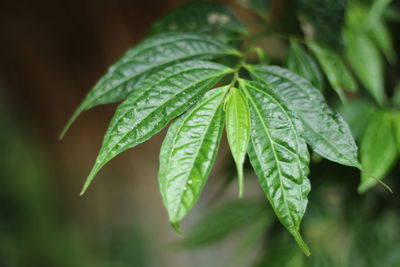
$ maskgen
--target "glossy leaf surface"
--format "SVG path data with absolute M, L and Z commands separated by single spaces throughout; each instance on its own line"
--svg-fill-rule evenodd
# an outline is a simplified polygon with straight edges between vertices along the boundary
M 361 183 L 359 187 L 359 192 L 364 192 L 371 187 L 378 183 L 388 172 L 398 157 L 396 138 L 393 125 L 391 115 L 388 111 L 377 111 L 372 117 L 366 129 L 362 139 L 360 152 L 361 156 L 361 161 L 363 168 L 361 179 Z
M 301 123 L 290 110 L 287 109 L 274 94 L 269 86 L 260 83 L 248 82 L 242 82 L 241 84 L 246 92 L 249 102 L 251 114 L 251 140 L 249 148 L 249 155 L 251 163 L 259 179 L 260 184 L 276 214 L 280 221 L 294 237 L 306 255 L 310 255 L 309 250 L 300 235 L 299 230 L 301 220 L 305 212 L 308 203 L 307 196 L 310 190 L 310 184 L 307 177 L 308 173 L 309 155 L 305 140 L 300 136 L 301 128 Z
M 297 73 L 299 75 L 309 81 L 312 85 L 318 89 L 323 90 L 323 84 L 322 75 L 320 70 L 317 64 L 313 58 L 309 55 L 307 53 L 299 44 L 294 41 L 291 41 L 290 46 L 289 52 L 287 60 L 287 68 L 293 72 Z
M 242 95 L 238 89 L 232 88 L 227 100 L 225 108 L 226 116 L 226 129 L 228 140 L 229 146 L 236 164 L 237 169 L 238 173 L 239 183 L 239 196 L 241 197 L 243 193 L 243 165 L 247 151 L 248 146 L 250 138 L 250 113 L 248 104 L 246 99 Z
M 318 45 L 315 43 L 308 43 L 308 45 L 320 64 L 328 80 L 332 87 L 337 93 L 343 102 L 345 98 L 343 91 L 355 92 L 357 88 L 356 84 L 349 71 L 343 62 L 339 54 L 329 48 Z
M 187 61 L 166 68 L 148 78 L 137 90 L 133 91 L 127 99 L 119 105 L 104 137 L 103 144 L 91 173 L 89 175 L 82 192 L 84 192 L 99 169 L 118 154 L 145 141 L 161 130 L 172 119 L 183 113 L 199 100 L 206 91 L 217 83 L 223 76 L 231 71 L 229 68 L 215 63 L 200 61 Z
M 169 31 L 193 31 L 212 35 L 216 37 L 226 37 L 222 39 L 228 38 L 234 33 L 242 33 L 246 30 L 238 18 L 235 15 L 227 6 L 220 3 L 212 2 L 190 2 L 180 6 L 169 13 L 166 16 L 155 23 L 151 31 L 151 34 Z
M 315 152 L 327 159 L 342 164 L 361 168 L 358 159 L 358 149 L 351 134 L 349 127 L 340 115 L 331 111 L 324 99 L 320 91 L 312 86 L 309 82 L 297 75 L 285 69 L 275 66 L 269 66 L 256 65 L 248 67 L 254 79 L 259 80 L 267 84 L 271 84 L 274 91 L 290 108 L 294 110 L 302 122 L 304 131 L 304 136 L 307 142 Z
M 127 97 L 130 92 L 139 87 L 141 82 L 150 74 L 176 62 L 192 59 L 213 58 L 225 55 L 239 55 L 237 51 L 220 41 L 206 35 L 190 33 L 162 33 L 149 38 L 133 48 L 127 51 L 125 55 L 109 68 L 107 72 L 97 83 L 91 90 L 69 120 L 61 135 L 62 137 L 67 130 L 80 113 L 93 107 L 102 104 L 112 103 L 122 100 Z
M 223 102 L 227 87 L 221 87 L 210 91 L 206 94 L 202 100 L 171 125 L 162 146 L 160 154 L 160 165 L 159 176 L 160 190 L 163 198 L 164 204 L 168 212 L 169 219 L 174 228 L 179 232 L 179 223 L 182 219 L 191 209 L 198 199 L 214 163 L 224 125 Z

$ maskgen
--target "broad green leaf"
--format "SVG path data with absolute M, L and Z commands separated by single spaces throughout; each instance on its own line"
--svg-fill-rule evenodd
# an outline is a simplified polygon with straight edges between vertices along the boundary
M 383 53 L 387 59 L 390 63 L 394 63 L 396 59 L 396 53 L 393 46 L 393 42 L 391 34 L 388 28 L 388 27 L 383 20 L 379 20 L 374 23 L 375 24 L 370 25 L 369 34 L 378 47 Z
M 299 44 L 294 41 L 290 41 L 290 47 L 287 60 L 287 68 L 293 72 L 297 73 L 299 75 L 309 81 L 312 85 L 318 89 L 323 90 L 323 84 L 322 75 L 319 68 L 317 64 L 311 56 L 307 54 L 307 53 Z
M 264 203 L 257 200 L 242 200 L 240 201 L 233 201 L 215 209 L 205 215 L 191 227 L 189 233 L 182 242 L 184 246 L 191 247 L 205 246 L 219 241 L 236 231 L 240 228 L 246 226 L 246 227 L 257 221 L 261 217 L 265 216 L 267 212 Z
M 301 122 L 296 118 L 294 114 L 283 105 L 278 97 L 274 95 L 273 91 L 269 86 L 253 82 L 241 80 L 240 84 L 246 93 L 249 102 L 251 114 L 251 139 L 249 149 L 249 155 L 251 163 L 259 179 L 260 184 L 276 214 L 280 221 L 288 230 L 293 236 L 306 255 L 310 254 L 309 249 L 302 239 L 299 232 L 301 220 L 305 212 L 307 205 L 307 196 L 310 190 L 310 184 L 307 177 L 308 173 L 309 155 L 306 143 L 301 134 Z
M 208 92 L 201 101 L 172 124 L 163 143 L 160 154 L 160 164 L 159 177 L 160 189 L 164 204 L 168 212 L 170 222 L 175 229 L 179 232 L 179 223 L 195 204 L 199 197 L 214 163 L 220 141 L 224 123 L 223 108 L 222 104 L 228 87 L 221 87 Z
M 383 76 L 383 66 L 381 57 L 376 47 L 369 37 L 361 32 L 351 31 L 346 31 L 345 36 L 347 43 L 346 55 L 351 65 L 359 79 L 369 92 L 379 104 L 382 104 L 385 100 Z
M 337 93 L 343 102 L 345 98 L 343 91 L 355 92 L 357 88 L 354 80 L 349 72 L 347 68 L 344 64 L 339 54 L 332 50 L 326 47 L 313 43 L 309 42 L 308 45 L 315 56 L 319 62 L 328 80 L 332 87 Z
M 338 110 L 350 127 L 353 135 L 354 139 L 358 139 L 362 134 L 364 130 L 368 124 L 370 117 L 375 110 L 375 106 L 371 102 L 366 100 L 362 98 L 353 99 L 344 104 L 341 105 Z
M 314 32 L 316 41 L 329 47 L 334 50 L 341 50 L 343 43 L 341 32 L 344 21 L 344 17 L 346 5 L 346 0 L 299 0 L 297 3 L 298 12 L 314 27 Z
M 235 161 L 238 173 L 239 183 L 239 197 L 243 196 L 243 165 L 247 151 L 248 146 L 250 138 L 250 114 L 248 104 L 246 99 L 242 95 L 238 89 L 232 88 L 227 100 L 225 108 L 226 114 L 226 130 L 229 144 L 233 157 Z
M 212 38 L 202 34 L 186 33 L 178 33 L 166 33 L 152 36 L 133 48 L 127 51 L 125 55 L 117 61 L 97 83 L 88 94 L 69 120 L 61 134 L 61 138 L 77 117 L 84 111 L 98 105 L 116 102 L 124 99 L 128 96 L 130 92 L 139 87 L 141 82 L 146 79 L 148 75 L 176 62 L 192 59 L 214 58 L 219 56 L 228 55 L 239 55 L 239 52 L 218 40 Z
M 233 36 L 237 36 L 237 33 L 245 33 L 245 28 L 232 11 L 225 5 L 221 3 L 209 2 L 190 2 L 184 4 L 173 10 L 164 17 L 155 23 L 151 30 L 151 34 L 169 31 L 193 31 L 208 34 L 216 37 L 220 37 L 225 40 Z
M 151 76 L 129 95 L 127 99 L 119 105 L 104 137 L 103 144 L 94 166 L 85 183 L 82 193 L 85 191 L 96 174 L 107 162 L 120 153 L 141 143 L 147 140 L 164 128 L 169 121 L 183 113 L 199 100 L 206 91 L 214 85 L 226 74 L 233 70 L 219 64 L 202 61 L 187 61 L 170 66 L 158 72 Z
M 379 182 L 388 172 L 397 159 L 398 155 L 396 140 L 391 115 L 389 111 L 377 111 L 372 117 L 366 129 L 361 142 L 360 155 L 361 153 L 361 161 L 363 169 L 361 177 L 361 182 L 358 189 L 360 192 L 364 192 Z
M 272 85 L 274 92 L 292 109 L 296 112 L 303 124 L 304 136 L 307 142 L 312 148 L 316 152 L 323 157 L 330 160 L 341 164 L 361 168 L 357 158 L 358 154 L 358 149 L 351 134 L 349 127 L 340 115 L 331 111 L 327 105 L 320 91 L 312 86 L 309 82 L 297 75 L 285 69 L 275 66 L 251 65 L 253 66 L 247 66 L 253 78 Z
M 269 7 L 269 0 L 237 0 L 237 2 L 238 2 L 245 7 L 253 11 L 259 15 L 263 18 L 266 18 Z

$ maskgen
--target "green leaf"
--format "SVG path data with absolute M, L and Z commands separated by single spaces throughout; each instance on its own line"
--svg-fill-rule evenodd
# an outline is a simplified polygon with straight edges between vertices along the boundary
M 396 60 L 396 54 L 395 50 L 393 46 L 393 40 L 390 32 L 388 27 L 383 20 L 379 20 L 374 23 L 375 24 L 370 25 L 369 34 L 374 42 L 375 42 L 377 46 L 383 53 L 389 62 L 393 64 Z
M 376 47 L 369 37 L 361 32 L 350 31 L 346 31 L 345 35 L 347 43 L 346 55 L 351 65 L 359 79 L 369 92 L 379 104 L 382 104 L 385 100 L 383 76 L 383 71 L 384 71 L 381 57 Z
M 240 201 L 235 201 L 227 203 L 213 210 L 205 215 L 191 227 L 189 233 L 182 242 L 183 245 L 189 247 L 195 247 L 209 245 L 219 241 L 226 237 L 240 228 L 244 226 L 247 226 L 257 221 L 261 217 L 265 216 L 266 212 L 264 203 L 257 200 L 242 200 Z
M 157 133 L 172 119 L 183 113 L 199 100 L 206 91 L 213 86 L 226 74 L 233 71 L 233 70 L 219 64 L 202 61 L 187 61 L 169 67 L 151 76 L 129 95 L 127 99 L 119 105 L 104 137 L 103 144 L 94 166 L 85 183 L 82 193 L 85 191 L 96 174 L 107 162 L 120 153 L 141 143 L 147 140 Z
M 395 136 L 390 112 L 386 111 L 377 111 L 372 117 L 366 129 L 362 139 L 360 152 L 363 169 L 361 177 L 361 182 L 358 188 L 359 192 L 364 192 L 379 182 L 388 172 L 397 159 L 398 154 Z
M 262 17 L 262 18 L 266 18 L 269 7 L 269 0 L 237 0 L 237 2 L 238 2 L 245 7 L 253 11 Z
M 354 138 L 357 139 L 361 136 L 365 129 L 368 124 L 370 117 L 375 110 L 373 103 L 362 98 L 352 99 L 345 104 L 341 105 L 338 110 L 350 127 Z
M 246 99 L 242 95 L 236 88 L 232 88 L 227 100 L 225 108 L 226 114 L 226 130 L 229 144 L 233 157 L 235 161 L 238 173 L 239 183 L 239 197 L 243 196 L 243 165 L 247 151 L 248 146 L 250 138 L 250 116 L 249 107 Z
M 310 184 L 307 177 L 308 173 L 309 155 L 306 143 L 300 133 L 301 129 L 301 122 L 296 118 L 294 114 L 283 105 L 278 97 L 274 95 L 272 88 L 262 84 L 241 80 L 240 84 L 246 93 L 250 105 L 251 117 L 251 140 L 249 148 L 249 155 L 251 163 L 259 179 L 260 184 L 280 221 L 288 230 L 293 236 L 305 254 L 310 255 L 309 249 L 302 239 L 299 232 L 300 224 L 308 203 L 307 196 L 310 190 Z
M 291 39 L 290 46 L 287 61 L 287 68 L 292 71 L 296 73 L 307 80 L 315 87 L 321 90 L 323 89 L 323 84 L 322 75 L 318 66 L 314 59 L 297 43 Z
M 285 69 L 275 66 L 270 66 L 254 65 L 252 66 L 247 66 L 253 78 L 272 85 L 274 92 L 292 109 L 296 112 L 303 124 L 304 133 L 304 137 L 313 150 L 323 157 L 330 160 L 341 164 L 361 168 L 357 158 L 358 154 L 358 150 L 350 131 L 349 127 L 340 115 L 331 111 L 327 105 L 320 91 L 312 86 L 309 82 L 297 75 Z
M 343 43 L 341 32 L 344 21 L 344 17 L 346 5 L 346 0 L 299 0 L 297 4 L 298 9 L 300 14 L 311 23 L 314 28 L 315 36 L 316 41 L 335 50 L 341 50 Z
M 141 82 L 146 79 L 148 75 L 177 62 L 191 59 L 214 58 L 218 56 L 231 55 L 239 55 L 239 52 L 218 40 L 212 38 L 202 34 L 184 33 L 164 33 L 149 38 L 133 48 L 127 51 L 125 55 L 109 68 L 108 72 L 101 78 L 88 94 L 67 123 L 60 136 L 61 138 L 79 115 L 84 111 L 98 105 L 116 102 L 125 99 L 134 89 L 139 87 Z
M 179 232 L 179 223 L 195 204 L 199 197 L 214 163 L 220 141 L 224 123 L 223 108 L 222 103 L 228 87 L 221 87 L 208 92 L 199 103 L 172 124 L 163 143 L 160 154 L 160 164 L 159 177 L 160 189 L 164 204 L 168 212 L 170 222 L 175 229 Z
M 232 36 L 236 36 L 239 33 L 244 33 L 245 29 L 241 22 L 237 18 L 233 12 L 225 5 L 221 3 L 209 2 L 190 2 L 184 4 L 173 10 L 164 17 L 155 23 L 151 30 L 151 34 L 169 31 L 193 31 L 211 35 L 215 37 L 221 37 L 225 40 Z
M 337 93 L 343 102 L 345 98 L 343 91 L 355 92 L 357 88 L 354 80 L 349 72 L 347 68 L 344 64 L 339 54 L 332 50 L 326 47 L 313 43 L 309 42 L 308 45 L 315 56 L 319 62 L 328 80 L 332 87 Z

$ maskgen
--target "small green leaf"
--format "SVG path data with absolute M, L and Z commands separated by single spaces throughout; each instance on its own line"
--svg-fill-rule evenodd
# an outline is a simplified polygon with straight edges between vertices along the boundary
M 245 32 L 244 26 L 231 10 L 225 5 L 221 3 L 209 2 L 188 2 L 174 9 L 164 17 L 155 23 L 151 30 L 151 34 L 159 33 L 169 31 L 192 31 L 211 35 L 215 37 L 221 37 L 221 39 L 226 40 L 233 36 Z
M 141 82 L 146 79 L 148 75 L 176 62 L 192 59 L 214 58 L 218 56 L 231 55 L 239 55 L 239 52 L 218 40 L 202 34 L 186 33 L 165 33 L 150 37 L 135 47 L 127 51 L 125 55 L 109 68 L 108 72 L 103 76 L 91 90 L 69 120 L 62 132 L 60 136 L 61 138 L 79 115 L 84 111 L 98 105 L 116 102 L 124 99 L 128 96 L 130 92 L 139 87 Z
M 346 54 L 353 69 L 361 82 L 380 105 L 385 101 L 383 73 L 384 72 L 381 55 L 374 44 L 369 38 L 369 37 L 362 32 L 350 31 L 346 31 L 345 34 L 347 45 Z
M 305 254 L 310 256 L 310 251 L 302 239 L 299 232 L 300 224 L 308 203 L 307 196 L 310 190 L 310 184 L 307 177 L 308 173 L 309 155 L 306 143 L 301 134 L 301 123 L 290 110 L 289 110 L 281 103 L 279 98 L 274 94 L 270 87 L 259 83 L 241 80 L 240 84 L 246 93 L 250 105 L 251 121 L 251 140 L 249 148 L 249 155 L 251 163 L 259 179 L 260 184 L 280 221 L 288 230 L 293 236 Z
M 243 165 L 247 151 L 248 146 L 250 138 L 250 114 L 248 104 L 246 99 L 242 95 L 236 88 L 232 88 L 230 93 L 227 99 L 226 106 L 226 129 L 228 140 L 229 145 L 234 159 L 237 167 L 239 182 L 239 197 L 243 196 Z
M 309 42 L 308 45 L 315 56 L 319 62 L 328 80 L 332 87 L 337 93 L 343 102 L 345 98 L 343 91 L 355 92 L 357 88 L 354 80 L 349 72 L 347 68 L 344 64 L 339 54 L 332 50 L 326 47 L 324 47 L 315 43 Z
M 187 61 L 169 67 L 149 77 L 138 89 L 133 91 L 127 99 L 119 105 L 104 137 L 103 144 L 94 166 L 85 183 L 82 193 L 83 194 L 96 174 L 107 162 L 120 153 L 141 143 L 147 140 L 157 133 L 172 119 L 183 113 L 199 100 L 206 91 L 213 86 L 226 74 L 233 70 L 219 64 L 202 61 Z
M 344 165 L 353 166 L 359 168 L 361 167 L 358 161 L 358 149 L 352 136 L 349 127 L 340 115 L 331 111 L 324 99 L 320 91 L 312 86 L 309 82 L 297 75 L 285 69 L 275 66 L 251 65 L 253 66 L 247 66 L 253 78 L 272 85 L 272 90 L 292 109 L 296 112 L 303 124 L 304 133 L 304 137 L 313 150 L 323 157 L 330 160 Z
M 361 155 L 361 161 L 363 168 L 361 178 L 361 182 L 358 188 L 359 192 L 364 192 L 379 182 L 388 172 L 397 159 L 398 155 L 396 140 L 391 115 L 389 111 L 377 111 L 372 117 L 366 129 L 361 142 L 361 147 L 360 151 Z
M 314 59 L 309 55 L 307 53 L 299 44 L 292 40 L 291 39 L 290 46 L 287 61 L 287 68 L 292 71 L 309 81 L 312 85 L 318 89 L 323 90 L 323 84 L 322 75 L 318 66 Z
M 179 223 L 195 204 L 199 197 L 214 163 L 220 141 L 224 123 L 223 108 L 223 100 L 228 87 L 221 87 L 208 92 L 199 103 L 174 122 L 171 125 L 162 146 L 160 154 L 160 162 L 159 179 L 160 189 L 164 204 L 168 212 L 170 223 L 175 226 L 175 229 L 179 229 Z

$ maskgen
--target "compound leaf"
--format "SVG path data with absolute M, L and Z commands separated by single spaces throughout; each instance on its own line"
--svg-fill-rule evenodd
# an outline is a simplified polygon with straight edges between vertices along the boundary
M 388 172 L 398 157 L 397 144 L 390 112 L 386 111 L 377 111 L 372 117 L 366 129 L 362 139 L 360 152 L 363 169 L 361 177 L 361 182 L 358 189 L 360 192 L 364 192 L 379 182 Z
M 159 181 L 161 194 L 172 225 L 179 233 L 179 223 L 195 204 L 199 197 L 214 163 L 223 130 L 224 120 L 222 103 L 228 87 L 221 87 L 208 92 L 199 103 L 174 122 L 172 124 L 163 143 L 160 154 L 160 160 Z
M 290 110 L 287 109 L 274 94 L 269 85 L 247 81 L 241 83 L 246 93 L 250 104 L 251 122 L 251 140 L 249 148 L 249 155 L 251 163 L 259 179 L 260 184 L 280 221 L 288 230 L 293 236 L 303 251 L 306 255 L 310 254 L 309 249 L 302 239 L 299 232 L 300 224 L 308 203 L 307 196 L 310 190 L 310 184 L 307 177 L 308 173 L 309 155 L 305 140 L 300 136 L 301 128 L 301 123 Z
M 332 87 L 337 93 L 343 102 L 345 100 L 345 96 L 343 91 L 355 92 L 357 88 L 356 84 L 349 71 L 343 62 L 339 54 L 327 47 L 322 46 L 315 43 L 309 42 L 308 45 L 315 56 L 319 62 L 328 80 Z
M 232 88 L 227 100 L 225 108 L 226 114 L 226 129 L 228 141 L 233 157 L 235 161 L 238 173 L 239 183 L 239 197 L 241 197 L 243 193 L 243 165 L 247 151 L 248 146 L 250 138 L 250 114 L 248 104 L 246 99 L 242 95 L 238 89 Z
M 331 111 L 324 99 L 320 91 L 312 86 L 309 82 L 297 75 L 285 69 L 275 66 L 251 65 L 253 66 L 247 66 L 253 78 L 272 85 L 272 89 L 290 108 L 294 110 L 302 122 L 304 131 L 304 137 L 313 150 L 321 156 L 338 163 L 359 168 L 361 167 L 357 159 L 358 153 L 358 149 L 353 138 L 349 127 L 340 115 Z
M 126 100 L 119 105 L 104 137 L 103 144 L 94 166 L 85 183 L 82 193 L 86 190 L 96 173 L 110 160 L 118 154 L 145 141 L 161 130 L 172 119 L 178 116 L 184 112 L 200 99 L 205 92 L 214 85 L 226 74 L 233 70 L 219 64 L 202 61 L 187 61 L 170 66 L 161 71 L 156 73 L 143 82 L 138 89 L 133 91 Z
M 178 33 L 165 33 L 152 36 L 133 48 L 127 51 L 125 55 L 112 65 L 107 72 L 90 91 L 67 123 L 60 136 L 62 137 L 77 117 L 83 112 L 97 105 L 111 103 L 122 100 L 128 96 L 130 92 L 139 87 L 141 82 L 147 78 L 150 74 L 176 62 L 192 59 L 214 58 L 218 56 L 229 55 L 239 55 L 239 52 L 220 41 L 211 37 L 202 34 L 186 33 Z
M 287 60 L 287 68 L 293 72 L 297 73 L 299 75 L 309 81 L 312 85 L 318 89 L 322 90 L 323 86 L 322 75 L 318 66 L 314 59 L 309 55 L 307 53 L 299 44 L 294 41 L 290 41 L 290 47 Z

